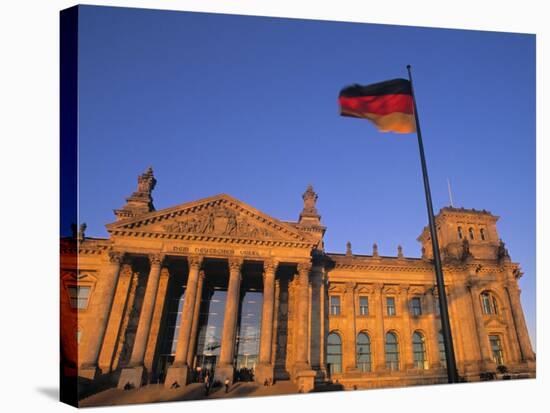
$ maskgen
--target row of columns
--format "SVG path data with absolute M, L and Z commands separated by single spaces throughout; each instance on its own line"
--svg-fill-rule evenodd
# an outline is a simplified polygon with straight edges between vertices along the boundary
M 93 378 L 98 371 L 105 373 L 111 370 L 117 341 L 121 332 L 122 318 L 128 304 L 127 299 L 132 277 L 131 266 L 122 253 L 110 252 L 104 276 L 94 292 L 95 300 L 98 304 L 94 313 L 97 318 L 94 330 L 87 332 L 88 343 L 82 354 L 81 375 Z M 140 385 L 144 372 L 144 361 L 152 340 L 151 333 L 158 336 L 158 325 L 152 326 L 152 320 L 160 320 L 159 307 L 154 304 L 165 295 L 167 280 L 160 282 L 162 273 L 167 279 L 167 271 L 162 271 L 163 255 L 153 254 L 149 256 L 150 269 L 135 339 L 128 365 L 121 374 L 119 386 L 123 386 L 130 381 L 136 387 Z M 168 371 L 165 385 L 170 385 L 175 381 L 181 384 L 187 384 L 189 369 L 193 360 L 196 343 L 204 275 L 201 269 L 203 257 L 188 256 L 189 271 L 174 363 Z M 232 379 L 236 329 L 240 292 L 242 260 L 229 260 L 229 280 L 219 361 L 216 373 L 220 379 Z M 278 262 L 267 260 L 264 264 L 264 285 L 259 362 L 255 376 L 262 381 L 273 376 L 272 352 L 275 294 L 275 278 Z M 295 364 L 294 373 L 309 371 L 308 344 L 309 288 L 310 262 L 298 263 L 298 282 L 296 320 L 298 326 L 305 326 L 296 330 Z M 517 282 L 509 282 L 506 286 L 507 297 L 510 304 L 511 316 L 516 332 L 521 361 L 534 362 L 534 356 L 528 336 L 520 301 Z M 480 289 L 475 285 L 468 285 L 464 292 L 468 292 L 477 334 L 478 350 L 484 363 L 490 364 L 492 360 L 479 299 Z M 381 337 L 385 337 L 384 320 L 383 285 L 375 285 L 375 307 L 379 308 L 376 324 Z M 428 339 L 432 354 L 439 355 L 438 331 L 434 328 Z M 405 366 L 409 366 L 412 361 L 409 341 L 405 339 Z M 376 340 L 373 347 L 378 354 L 384 354 L 384 340 Z M 401 287 L 401 301 L 405 307 L 408 302 L 407 288 Z M 408 319 L 404 321 L 409 324 L 407 308 L 402 307 L 402 314 Z M 384 370 L 385 366 L 382 360 L 376 369 Z M 150 369 L 152 365 L 152 353 L 150 362 L 146 367 Z M 433 296 L 428 294 L 433 305 Z M 434 316 L 434 327 L 437 322 Z
M 86 353 L 82 355 L 81 374 L 93 379 L 99 372 L 106 373 L 112 370 L 116 346 L 121 333 L 122 319 L 128 304 L 128 294 L 132 273 L 127 254 L 111 251 L 107 266 L 94 294 L 97 305 L 95 311 L 96 318 L 95 331 L 88 332 L 89 339 Z M 148 256 L 150 263 L 150 270 L 148 275 L 135 338 L 128 365 L 122 370 L 119 381 L 119 388 L 129 384 L 139 388 L 145 373 L 145 367 L 152 369 L 151 343 L 156 343 L 156 337 L 152 337 L 151 330 L 158 337 L 158 327 L 162 313 L 162 302 L 166 294 L 168 271 L 163 269 L 164 255 L 153 254 Z M 197 337 L 204 273 L 201 269 L 204 257 L 188 256 L 189 271 L 174 362 L 168 371 L 165 383 L 169 387 L 174 381 L 181 385 L 187 384 L 189 371 L 193 360 Z M 232 380 L 236 330 L 242 274 L 243 259 L 229 259 L 229 280 L 220 353 L 216 375 Z M 257 379 L 262 381 L 273 376 L 272 352 L 275 294 L 275 281 L 278 261 L 265 261 L 263 279 L 264 284 L 259 360 L 256 372 Z M 309 263 L 299 263 L 298 268 L 299 281 L 297 319 L 298 325 L 307 326 L 309 295 Z M 296 363 L 304 370 L 308 365 L 307 328 L 299 328 L 297 332 Z M 161 281 L 161 273 L 165 276 Z

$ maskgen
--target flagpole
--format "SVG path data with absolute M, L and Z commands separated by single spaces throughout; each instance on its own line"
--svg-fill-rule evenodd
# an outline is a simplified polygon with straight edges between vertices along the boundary
M 447 367 L 448 383 L 458 383 L 458 376 L 449 318 L 447 302 L 438 241 L 429 182 L 419 120 L 413 85 L 411 70 L 411 65 L 407 65 L 408 74 L 410 83 L 415 117 L 416 127 L 423 177 L 430 232 L 431 236 L 437 287 L 438 291 L 441 323 L 444 342 Z

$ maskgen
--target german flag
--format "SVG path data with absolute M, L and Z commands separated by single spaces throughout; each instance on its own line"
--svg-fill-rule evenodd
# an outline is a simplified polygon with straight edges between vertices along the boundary
M 409 80 L 403 79 L 395 79 L 364 86 L 356 84 L 347 87 L 341 90 L 339 95 L 340 115 L 345 116 L 354 117 L 367 119 L 373 122 L 378 129 L 383 132 L 411 133 L 416 131 L 413 106 L 413 102 L 411 86 Z

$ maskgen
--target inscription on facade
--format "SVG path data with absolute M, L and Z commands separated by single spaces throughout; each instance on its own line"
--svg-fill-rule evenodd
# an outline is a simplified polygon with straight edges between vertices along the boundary
M 237 256 L 235 255 L 246 257 L 261 257 L 262 255 L 259 251 L 249 250 L 238 250 L 226 248 L 206 248 L 198 247 L 192 248 L 180 246 L 172 246 L 167 248 L 167 251 L 176 253 L 185 254 L 189 254 L 191 253 L 206 256 L 210 255 L 213 256 Z

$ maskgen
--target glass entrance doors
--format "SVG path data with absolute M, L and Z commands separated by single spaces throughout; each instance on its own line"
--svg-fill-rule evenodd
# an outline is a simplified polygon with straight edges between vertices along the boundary
M 234 363 L 237 381 L 252 381 L 254 378 L 254 371 L 259 359 L 260 338 L 263 297 L 263 293 L 256 289 L 250 288 L 242 297 L 239 314 L 236 341 L 235 359 Z

